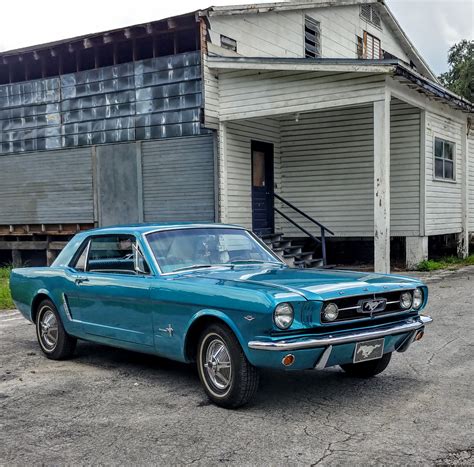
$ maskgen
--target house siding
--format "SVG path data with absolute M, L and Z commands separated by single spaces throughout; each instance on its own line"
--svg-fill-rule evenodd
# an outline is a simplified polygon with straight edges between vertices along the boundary
M 310 72 L 299 73 L 289 72 L 271 72 L 235 71 L 220 74 L 219 83 L 219 107 L 220 119 L 225 121 L 240 118 L 266 117 L 278 114 L 285 114 L 296 111 L 301 112 L 347 105 L 355 105 L 384 99 L 385 87 L 385 77 L 380 75 L 371 75 L 355 73 L 332 73 Z
M 220 47 L 220 34 L 230 37 L 237 41 L 237 53 L 243 56 L 266 57 L 304 57 L 304 16 L 308 15 L 321 23 L 321 32 L 322 54 L 323 58 L 357 58 L 357 36 L 361 36 L 364 30 L 377 37 L 381 40 L 382 48 L 404 61 L 409 61 L 408 57 L 399 45 L 398 41 L 386 23 L 382 20 L 382 29 L 377 28 L 360 17 L 359 5 L 316 8 L 304 10 L 269 12 L 262 14 L 250 14 L 210 17 L 210 43 L 208 47 L 210 53 L 228 56 L 228 52 Z
M 76 223 L 94 223 L 94 209 L 92 155 L 91 148 L 80 148 L 45 152 L 0 156 L 0 185 L 1 189 L 0 220 L 1 225 L 21 224 Z
M 431 112 L 426 112 L 426 140 L 425 144 L 426 150 L 426 198 L 425 202 L 426 218 L 425 222 L 426 228 L 426 235 L 441 235 L 451 233 L 459 233 L 462 229 L 462 146 L 461 142 L 462 124 L 451 119 Z M 455 182 L 434 180 L 434 142 L 435 136 L 455 143 Z
M 280 139 L 280 125 L 278 121 L 273 119 L 257 119 L 225 124 L 225 130 L 221 130 L 220 141 L 221 156 L 220 173 L 220 194 L 220 217 L 222 221 L 241 225 L 252 229 L 251 171 L 251 141 L 256 140 L 274 144 L 274 173 L 275 191 L 278 192 L 281 184 Z M 278 222 L 276 218 L 276 228 L 278 229 Z
M 471 130 L 471 135 L 468 139 L 468 159 L 469 167 L 468 188 L 468 192 L 469 222 L 469 232 L 474 233 L 474 136 L 472 133 L 473 130 Z
M 390 185 L 391 207 L 391 236 L 417 236 L 420 232 L 420 172 L 421 116 L 420 110 L 402 102 L 394 99 L 391 105 L 391 145 L 390 149 L 391 167 Z
M 301 115 L 298 123 L 293 119 L 286 119 L 282 126 L 282 176 L 283 196 L 305 212 L 334 231 L 336 236 L 373 236 L 373 106 L 366 106 L 358 108 L 341 109 Z M 301 236 L 301 232 L 292 226 L 285 226 L 285 233 L 291 236 Z M 310 231 L 315 231 L 315 226 L 301 217 L 301 224 Z

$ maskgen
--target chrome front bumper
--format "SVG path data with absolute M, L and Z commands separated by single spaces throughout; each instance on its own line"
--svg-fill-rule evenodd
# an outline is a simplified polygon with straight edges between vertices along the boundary
M 353 331 L 336 335 L 328 335 L 320 337 L 314 337 L 296 338 L 278 341 L 250 341 L 248 345 L 250 349 L 257 350 L 280 351 L 292 351 L 296 350 L 317 348 L 331 346 L 335 345 L 352 343 L 379 338 L 384 336 L 393 335 L 417 331 L 432 322 L 432 318 L 428 316 L 421 316 L 390 325 L 385 325 L 367 330 Z

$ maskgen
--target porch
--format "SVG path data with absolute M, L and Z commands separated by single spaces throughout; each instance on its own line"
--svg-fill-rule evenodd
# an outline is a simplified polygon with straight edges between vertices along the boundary
M 214 101 L 218 111 L 219 149 L 219 221 L 244 225 L 260 233 L 271 231 L 282 232 L 287 237 L 305 237 L 304 230 L 320 237 L 320 228 L 311 222 L 310 217 L 330 229 L 338 239 L 373 239 L 374 270 L 378 272 L 390 272 L 390 240 L 397 237 L 403 238 L 408 268 L 428 257 L 428 235 L 451 233 L 459 236 L 460 254 L 466 255 L 468 242 L 467 169 L 467 138 L 465 113 L 472 107 L 430 84 L 425 85 L 399 62 L 338 60 L 314 61 L 294 59 L 258 59 L 213 57 L 208 65 L 218 79 L 212 88 L 208 85 L 205 99 Z M 433 163 L 433 140 L 437 133 L 457 142 L 455 156 L 459 179 L 453 184 L 434 182 Z M 289 204 L 302 210 L 308 217 L 295 215 Z M 297 220 L 298 227 L 290 220 Z

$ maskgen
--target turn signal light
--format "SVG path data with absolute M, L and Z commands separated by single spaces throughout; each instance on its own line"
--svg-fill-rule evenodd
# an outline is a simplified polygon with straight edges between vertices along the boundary
M 290 366 L 294 363 L 295 359 L 294 355 L 290 354 L 287 354 L 282 360 L 282 364 L 285 366 Z
M 418 331 L 415 337 L 415 340 L 418 341 L 422 339 L 424 335 L 424 331 Z

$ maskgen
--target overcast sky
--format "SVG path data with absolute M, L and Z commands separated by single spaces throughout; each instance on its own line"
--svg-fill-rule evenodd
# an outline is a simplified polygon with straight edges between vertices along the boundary
M 158 19 L 207 7 L 211 4 L 216 5 L 227 5 L 249 2 L 234 0 L 198 0 L 82 0 L 75 2 L 60 0 L 11 0 L 3 3 L 0 21 L 0 51 L 91 33 Z M 456 42 L 464 38 L 472 40 L 474 36 L 474 0 L 387 0 L 389 6 L 412 41 L 431 67 L 438 74 L 447 70 L 447 49 Z

